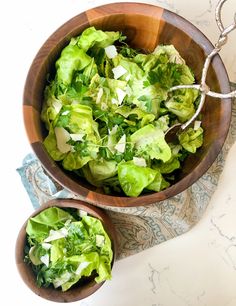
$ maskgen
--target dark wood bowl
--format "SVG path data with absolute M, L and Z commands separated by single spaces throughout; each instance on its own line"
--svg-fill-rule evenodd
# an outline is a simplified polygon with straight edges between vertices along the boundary
M 98 7 L 87 11 L 69 20 L 51 35 L 41 48 L 35 58 L 29 71 L 24 90 L 24 101 L 23 109 L 25 125 L 29 140 L 36 155 L 41 162 L 45 170 L 60 184 L 77 195 L 83 196 L 84 200 L 99 206 L 116 206 L 120 207 L 145 205 L 163 200 L 176 195 L 186 189 L 205 173 L 215 160 L 223 145 L 229 129 L 231 118 L 231 99 L 223 99 L 207 98 L 202 113 L 202 123 L 205 133 L 203 145 L 194 156 L 189 156 L 184 163 L 180 174 L 175 184 L 160 192 L 140 196 L 136 198 L 104 195 L 102 191 L 77 177 L 72 175 L 64 170 L 50 158 L 42 143 L 45 136 L 45 130 L 40 120 L 40 115 L 43 98 L 43 91 L 46 84 L 46 76 L 53 68 L 55 61 L 58 57 L 63 47 L 67 45 L 71 37 L 78 35 L 86 28 L 90 26 L 105 30 L 120 30 L 127 36 L 129 44 L 133 47 L 152 51 L 157 44 L 173 44 L 192 69 L 199 83 L 206 55 L 214 48 L 207 38 L 192 24 L 178 15 L 167 10 L 156 6 L 138 3 L 115 3 Z M 228 76 L 221 59 L 218 55 L 214 57 L 208 72 L 207 83 L 211 90 L 226 93 L 230 91 Z
M 49 207 L 55 206 L 61 208 L 73 208 L 80 209 L 86 211 L 90 215 L 99 219 L 100 219 L 103 224 L 104 228 L 111 240 L 112 244 L 113 253 L 113 257 L 112 266 L 113 266 L 115 259 L 117 251 L 117 246 L 115 229 L 110 219 L 105 212 L 98 208 L 78 200 L 72 200 L 65 199 L 61 200 L 52 200 L 44 204 L 29 217 L 21 228 L 16 241 L 15 252 L 16 264 L 20 275 L 25 283 L 34 293 L 43 298 L 49 300 L 57 302 L 72 302 L 80 300 L 85 298 L 92 294 L 100 288 L 104 283 L 96 283 L 93 276 L 87 279 L 84 279 L 82 284 L 80 283 L 77 285 L 72 286 L 69 290 L 64 292 L 60 289 L 56 289 L 52 286 L 48 287 L 49 288 L 41 287 L 39 288 L 36 284 L 36 276 L 33 271 L 30 265 L 25 262 L 24 259 L 25 255 L 24 250 L 27 241 L 26 238 L 26 227 L 28 219 L 35 216 L 42 211 Z

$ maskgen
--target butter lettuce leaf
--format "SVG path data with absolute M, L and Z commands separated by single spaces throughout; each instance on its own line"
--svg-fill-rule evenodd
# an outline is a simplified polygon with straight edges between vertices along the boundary
M 29 219 L 27 223 L 26 229 L 26 233 L 32 238 L 39 242 L 40 242 L 49 235 L 49 231 L 52 229 L 57 229 L 63 226 L 64 222 L 67 220 L 74 220 L 74 219 L 70 214 L 63 210 L 59 208 L 55 207 L 51 207 L 43 211 L 36 216 Z
M 78 36 L 72 38 L 69 44 L 62 51 L 60 56 L 55 65 L 56 70 L 54 76 L 49 77 L 49 84 L 46 86 L 41 118 L 49 132 L 44 141 L 45 148 L 53 159 L 59 162 L 66 170 L 73 171 L 84 178 L 94 186 L 103 188 L 106 193 L 121 192 L 123 184 L 121 177 L 122 164 L 128 163 L 134 174 L 140 164 L 132 164 L 133 158 L 141 160 L 140 176 L 144 182 L 136 189 L 124 192 L 132 196 L 148 190 L 159 191 L 168 187 L 170 182 L 174 182 L 175 170 L 181 168 L 181 163 L 190 153 L 194 153 L 203 144 L 203 133 L 189 130 L 180 135 L 177 144 L 178 150 L 173 149 L 173 144 L 166 141 L 165 133 L 174 123 L 183 123 L 190 119 L 195 112 L 199 101 L 199 94 L 197 90 L 188 89 L 169 91 L 172 86 L 194 84 L 194 75 L 180 54 L 173 45 L 158 45 L 152 53 L 144 54 L 137 50 L 133 49 L 124 42 L 124 38 L 120 32 L 99 30 L 94 27 L 88 27 Z M 143 180 L 142 174 L 146 171 L 149 176 L 153 169 L 156 174 L 152 181 Z M 132 175 L 128 174 L 128 181 L 132 180 Z
M 180 91 L 174 95 L 168 100 L 165 103 L 165 105 L 171 113 L 175 114 L 178 118 L 180 122 L 184 122 L 191 118 L 195 112 L 195 102 L 198 97 L 198 91 L 196 90 L 190 89 L 186 89 Z
M 196 153 L 197 148 L 201 147 L 203 143 L 203 130 L 200 126 L 197 130 L 195 130 L 192 128 L 190 128 L 185 131 L 184 131 L 178 136 L 180 144 L 182 145 L 185 150 L 191 153 Z
M 113 258 L 113 254 L 111 241 L 103 226 L 102 222 L 98 219 L 87 215 L 80 216 L 78 212 L 67 208 L 66 210 L 55 207 L 50 207 L 41 212 L 36 216 L 28 220 L 26 229 L 29 247 L 25 249 L 26 255 L 26 260 L 33 265 L 35 273 L 37 274 L 37 285 L 47 287 L 52 284 L 56 288 L 61 288 L 62 291 L 66 291 L 73 285 L 80 281 L 81 278 L 90 276 L 94 273 L 96 282 L 99 283 L 111 278 L 111 266 Z
M 86 52 L 91 48 L 94 47 L 100 48 L 104 48 L 112 44 L 121 37 L 120 32 L 96 30 L 95 27 L 90 27 L 86 29 L 85 29 L 82 34 L 78 37 L 77 42 L 78 47 L 82 49 Z
M 153 182 L 156 176 L 157 172 L 157 171 L 147 167 L 143 167 L 135 165 L 132 161 L 127 161 L 129 162 L 124 162 L 119 164 L 118 167 L 118 176 L 121 186 L 122 189 L 127 196 L 136 197 L 140 195 L 144 188 L 145 188 Z
M 165 138 L 164 132 L 159 128 L 158 127 L 154 127 L 152 124 L 148 124 L 135 132 L 135 133 L 130 136 L 130 139 L 134 146 L 140 156 L 145 155 L 149 156 L 152 159 L 158 159 L 163 161 L 164 162 L 168 161 L 171 157 L 171 150 L 168 144 L 166 143 Z
M 70 44 L 64 48 L 59 59 L 58 59 L 56 63 L 57 73 L 57 77 L 58 81 L 63 83 L 67 85 L 71 84 L 74 72 L 83 70 L 86 66 L 90 64 L 91 60 L 92 60 L 90 56 L 86 54 L 84 50 L 80 49 L 77 45 L 74 45 Z

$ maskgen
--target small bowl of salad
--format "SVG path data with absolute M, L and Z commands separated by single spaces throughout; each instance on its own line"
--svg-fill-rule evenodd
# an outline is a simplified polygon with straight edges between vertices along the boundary
M 90 295 L 99 289 L 105 281 L 112 279 L 111 273 L 116 254 L 116 239 L 115 230 L 108 216 L 100 209 L 76 200 L 51 200 L 43 205 L 30 216 L 20 230 L 16 243 L 16 264 L 21 277 L 27 286 L 36 294 L 45 299 L 57 302 L 71 302 L 83 299 Z
M 192 24 L 178 15 L 160 7 L 139 3 L 113 3 L 89 10 L 68 21 L 53 34 L 40 49 L 29 71 L 24 92 L 24 117 L 26 129 L 32 148 L 46 170 L 58 183 L 77 195 L 84 197 L 85 201 L 100 206 L 131 206 L 146 205 L 163 200 L 176 195 L 186 189 L 204 174 L 217 157 L 224 143 L 231 122 L 231 100 L 207 97 L 201 113 L 192 126 L 185 130 L 174 141 L 166 139 L 166 131 L 177 124 L 183 124 L 192 118 L 199 104 L 200 94 L 198 90 L 189 88 L 172 91 L 173 86 L 199 84 L 206 56 L 215 48 L 206 37 Z M 207 84 L 214 92 L 230 92 L 228 75 L 218 54 L 213 59 L 208 72 Z

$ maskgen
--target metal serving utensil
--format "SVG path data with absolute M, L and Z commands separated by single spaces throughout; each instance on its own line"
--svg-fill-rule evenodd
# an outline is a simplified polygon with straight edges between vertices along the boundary
M 175 86 L 169 89 L 169 93 L 170 92 L 180 89 L 195 89 L 199 91 L 201 96 L 199 104 L 196 111 L 192 117 L 188 121 L 183 124 L 179 123 L 175 124 L 168 129 L 165 133 L 165 138 L 170 141 L 171 141 L 181 133 L 194 122 L 200 113 L 204 105 L 205 100 L 207 96 L 223 99 L 231 98 L 236 97 L 236 90 L 226 94 L 218 93 L 211 91 L 206 82 L 207 73 L 211 62 L 214 56 L 219 53 L 222 47 L 226 44 L 228 37 L 229 33 L 236 29 L 236 12 L 234 15 L 234 22 L 230 25 L 228 27 L 224 27 L 221 16 L 222 9 L 223 5 L 227 0 L 220 0 L 216 6 L 215 15 L 216 22 L 218 27 L 220 31 L 220 35 L 215 47 L 211 52 L 206 58 L 203 68 L 202 73 L 201 80 L 200 84 L 186 85 L 181 85 Z

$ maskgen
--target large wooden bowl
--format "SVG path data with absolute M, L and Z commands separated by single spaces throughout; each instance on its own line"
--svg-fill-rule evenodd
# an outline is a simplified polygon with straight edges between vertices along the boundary
M 26 228 L 28 219 L 37 215 L 42 211 L 50 207 L 69 208 L 74 208 L 82 210 L 86 212 L 90 215 L 101 220 L 103 226 L 111 240 L 112 244 L 113 256 L 112 266 L 113 266 L 117 251 L 117 246 L 115 229 L 110 219 L 105 212 L 98 208 L 90 205 L 81 201 L 64 199 L 65 200 L 52 200 L 47 202 L 43 205 L 30 216 L 26 221 L 22 227 L 18 235 L 15 248 L 15 253 L 16 263 L 19 273 L 21 277 L 25 283 L 34 293 L 43 298 L 49 300 L 56 302 L 72 302 L 80 300 L 85 298 L 92 294 L 100 288 L 104 283 L 96 283 L 93 277 L 84 280 L 83 284 L 77 284 L 73 286 L 67 291 L 64 292 L 60 289 L 56 289 L 52 286 L 46 287 L 38 287 L 36 284 L 36 276 L 33 271 L 30 265 L 25 262 L 24 259 L 25 255 L 24 250 L 26 243 Z
M 41 48 L 35 58 L 29 71 L 24 90 L 24 121 L 29 140 L 35 153 L 48 173 L 59 183 L 74 193 L 83 196 L 86 201 L 96 205 L 111 206 L 134 206 L 145 205 L 164 200 L 181 192 L 187 188 L 203 175 L 215 160 L 223 145 L 228 131 L 231 119 L 231 100 L 208 98 L 202 111 L 202 125 L 205 131 L 204 144 L 196 154 L 188 158 L 183 165 L 182 170 L 175 184 L 163 191 L 133 198 L 106 195 L 81 179 L 70 174 L 57 165 L 49 156 L 42 143 L 45 136 L 45 129 L 40 120 L 40 115 L 43 98 L 43 92 L 46 82 L 46 76 L 53 68 L 55 61 L 58 57 L 63 47 L 67 45 L 71 37 L 78 35 L 86 28 L 90 26 L 105 30 L 120 30 L 128 37 L 128 41 L 131 46 L 151 51 L 159 44 L 173 44 L 192 69 L 199 83 L 205 56 L 211 52 L 213 46 L 205 36 L 194 26 L 189 22 L 176 14 L 156 6 L 138 3 L 115 3 L 98 7 L 87 11 L 69 20 L 51 35 Z M 225 93 L 230 91 L 229 82 L 225 68 L 218 54 L 213 60 L 208 73 L 207 82 L 211 90 Z

